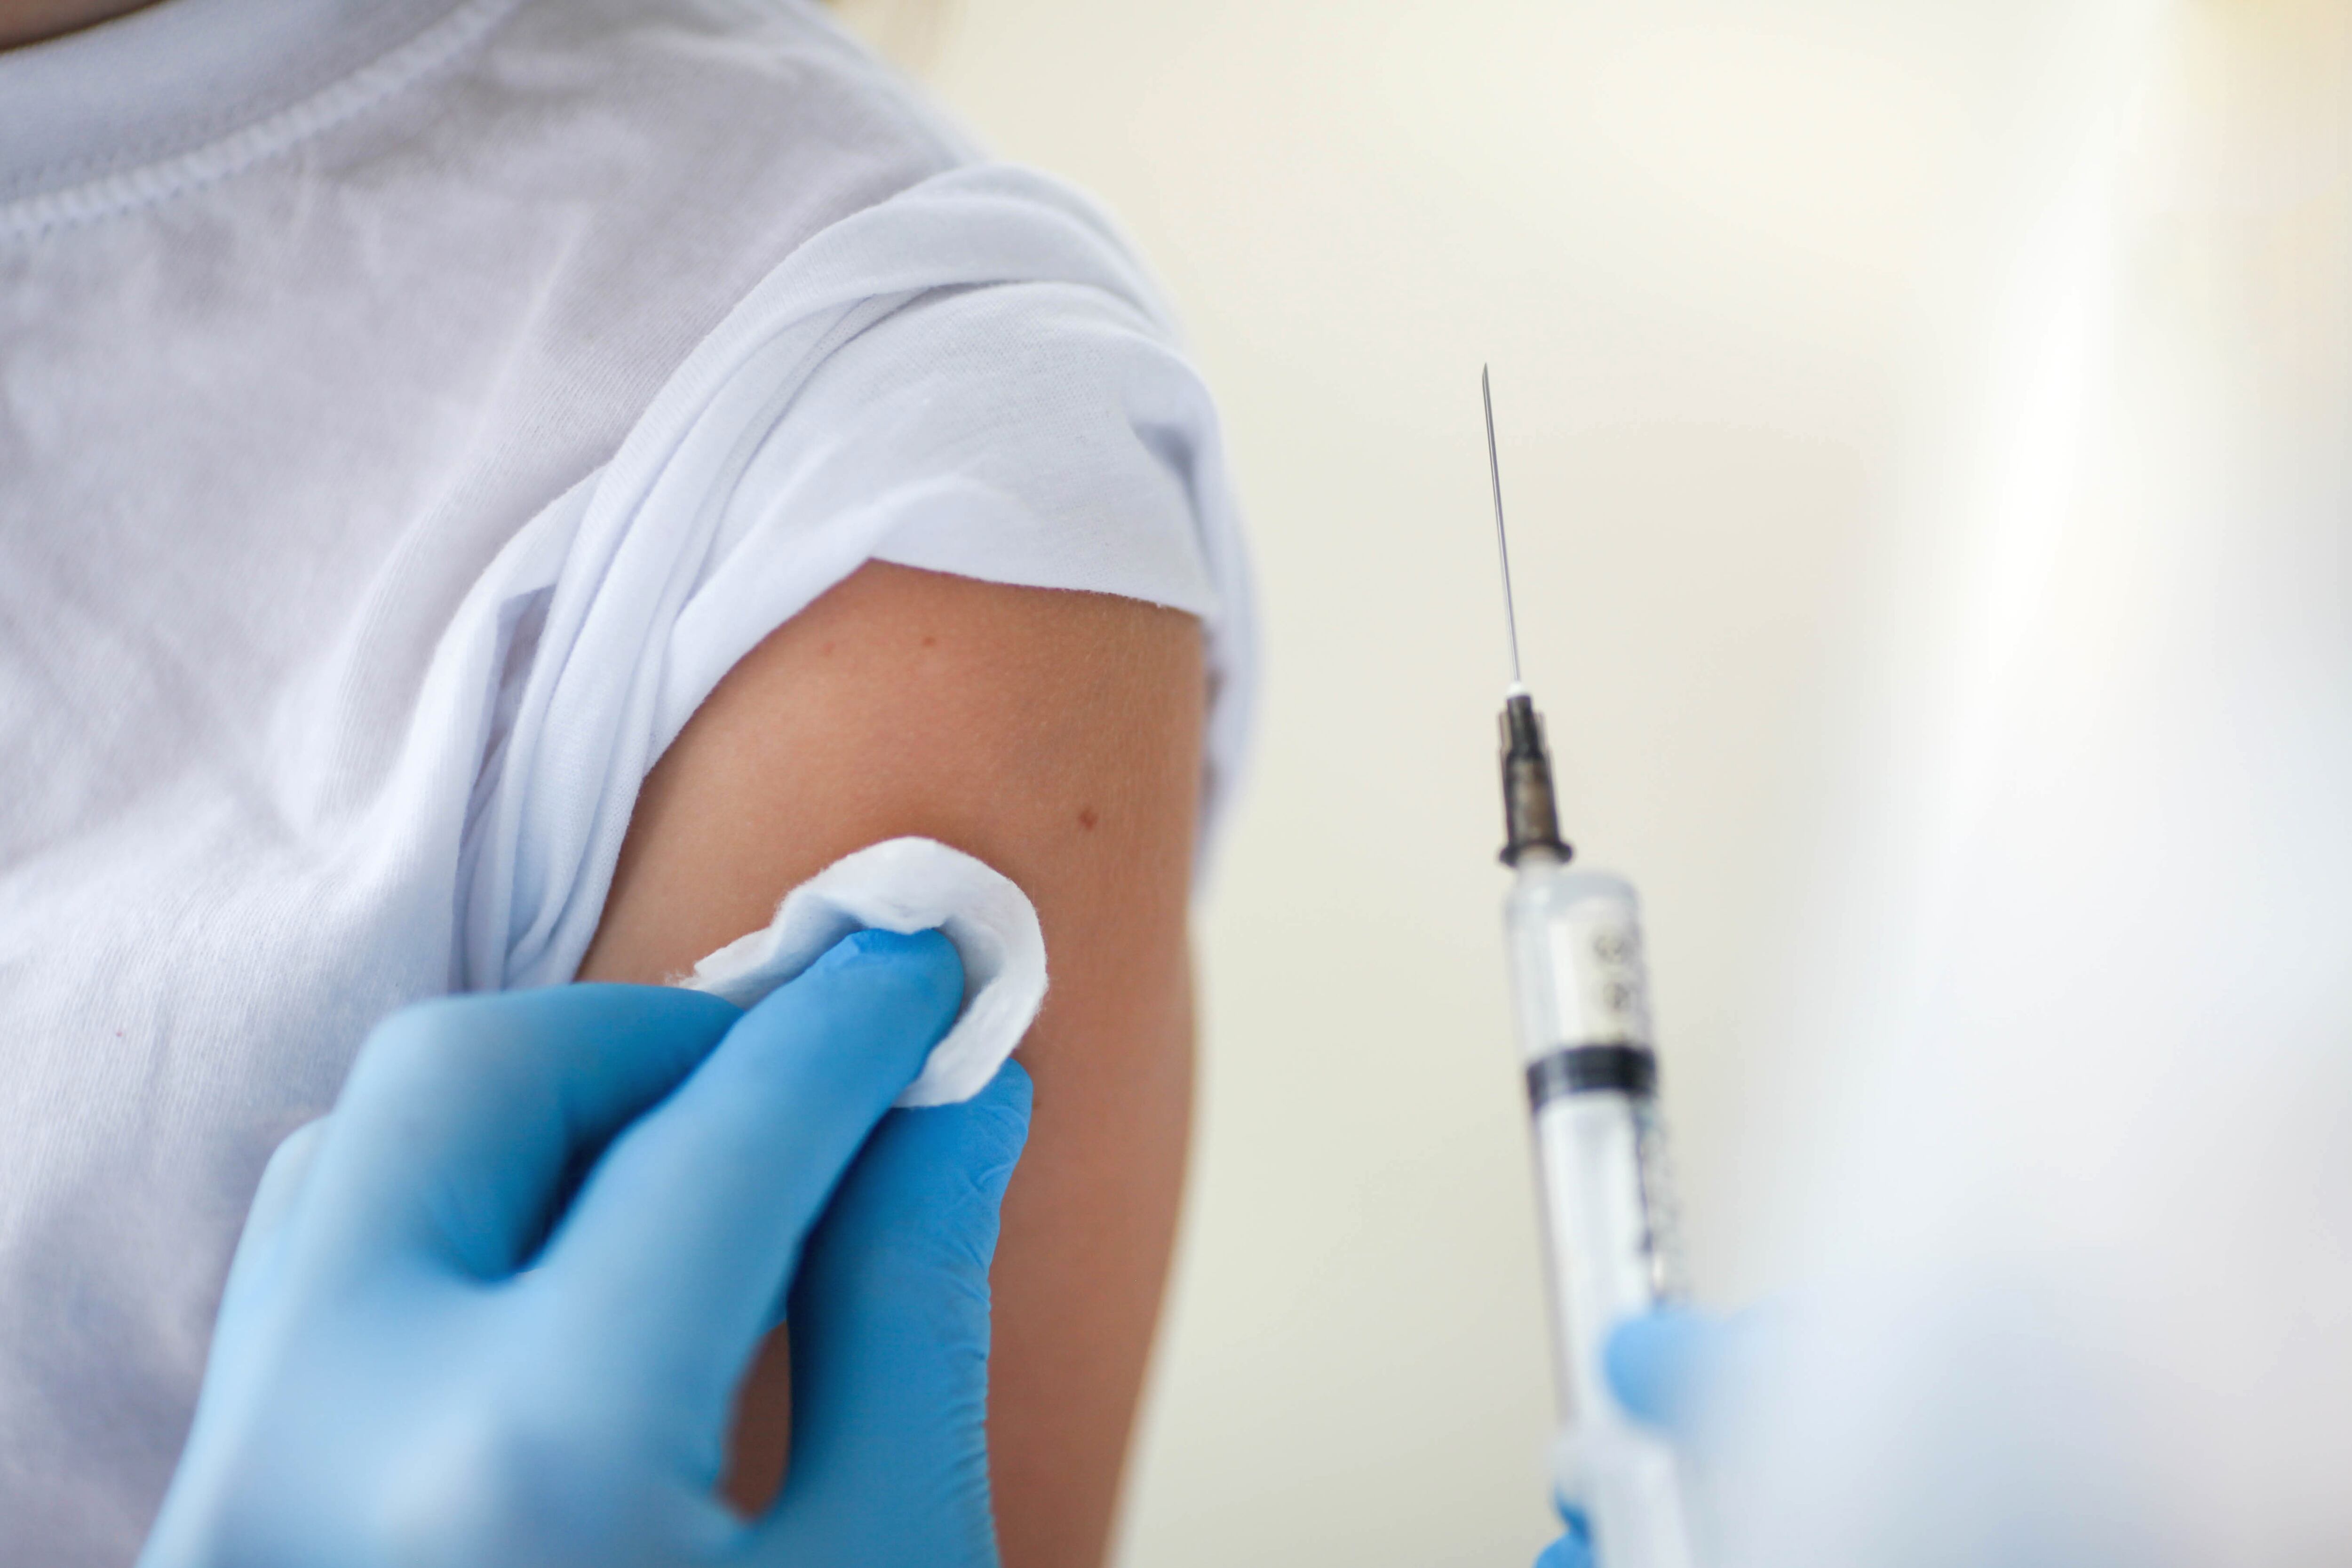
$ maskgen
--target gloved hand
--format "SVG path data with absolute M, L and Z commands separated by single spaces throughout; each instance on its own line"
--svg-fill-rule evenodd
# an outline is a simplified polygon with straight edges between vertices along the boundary
M 1628 1414 L 1681 1441 L 1692 1441 L 1706 1415 L 1712 1393 L 1724 1378 L 1727 1363 L 1741 1350 L 1740 1341 L 1750 1337 L 1743 1327 L 1678 1308 L 1628 1321 L 1613 1331 L 1603 1350 L 1603 1365 L 1612 1392 Z M 1536 1568 L 1594 1568 L 1589 1525 L 1577 1510 L 1561 1508 L 1567 1531 L 1538 1556 Z
M 945 937 L 855 934 L 748 1014 L 706 994 L 649 987 L 592 985 L 434 1002 L 395 1015 L 366 1044 L 334 1113 L 287 1140 L 266 1172 L 232 1268 L 192 1435 L 142 1568 L 482 1568 L 919 1563 L 937 1568 L 996 1563 L 983 1433 L 991 1263 L 1002 1195 L 1026 1135 L 1030 1085 L 1016 1065 L 962 1106 L 889 1110 L 961 1005 L 961 966 Z M 793 1363 L 793 1448 L 785 1489 L 766 1518 L 743 1522 L 714 1497 L 736 1382 L 789 1290 Z

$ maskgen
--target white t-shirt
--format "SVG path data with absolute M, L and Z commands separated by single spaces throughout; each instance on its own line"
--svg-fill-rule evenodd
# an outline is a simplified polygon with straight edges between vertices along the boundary
M 369 1026 L 418 996 L 568 979 L 592 935 L 643 773 L 725 671 L 765 634 L 866 559 L 1154 601 L 1201 616 L 1211 629 L 1213 802 L 1235 764 L 1249 664 L 1246 585 L 1213 411 L 1152 287 L 1094 208 L 1039 175 L 986 163 L 804 0 L 173 0 L 88 32 L 0 55 L 0 1560 L 58 1568 L 130 1560 L 183 1440 L 228 1252 L 267 1152 L 329 1103 Z

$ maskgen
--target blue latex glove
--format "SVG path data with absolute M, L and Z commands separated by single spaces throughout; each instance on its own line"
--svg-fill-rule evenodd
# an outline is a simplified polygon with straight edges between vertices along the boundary
M 431 1003 L 396 1015 L 370 1038 L 333 1114 L 288 1140 L 265 1173 L 231 1271 L 191 1440 L 143 1556 L 142 1568 L 468 1568 L 919 1563 L 939 1568 L 996 1563 L 983 1433 L 991 1262 L 1002 1194 L 1025 1140 L 1031 1090 L 1016 1066 L 964 1106 L 889 1111 L 961 1005 L 961 966 L 945 937 L 859 932 L 747 1014 L 705 994 L 598 984 Z M 793 1449 L 785 1489 L 765 1519 L 743 1522 L 715 1499 L 735 1384 L 789 1290 L 793 1356 Z
M 1685 1310 L 1669 1310 L 1623 1322 L 1612 1332 L 1603 1350 L 1603 1365 L 1612 1394 L 1629 1415 L 1685 1442 L 1694 1438 L 1742 1331 L 1738 1327 Z M 1576 1510 L 1562 1506 L 1566 1532 L 1538 1555 L 1535 1568 L 1594 1568 L 1588 1522 Z

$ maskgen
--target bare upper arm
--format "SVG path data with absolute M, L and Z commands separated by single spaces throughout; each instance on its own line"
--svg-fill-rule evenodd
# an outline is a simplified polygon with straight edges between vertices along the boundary
M 1192 1062 L 1187 911 L 1205 691 L 1198 623 L 1182 614 L 1106 595 L 1016 588 L 871 563 L 767 638 L 723 680 L 646 779 L 583 979 L 660 981 L 770 918 L 781 894 L 845 852 L 889 836 L 923 834 L 974 853 L 1023 885 L 1037 907 L 1048 950 L 1052 990 L 1022 1052 L 1038 1089 L 1031 1144 L 1009 1194 L 993 1281 L 997 1304 L 989 1426 L 1001 1538 L 1011 1568 L 1099 1562 L 1171 1247 L 1187 1133 Z M 768 1366 L 748 1384 L 739 1465 L 751 1493 L 782 1454 L 781 1378 Z

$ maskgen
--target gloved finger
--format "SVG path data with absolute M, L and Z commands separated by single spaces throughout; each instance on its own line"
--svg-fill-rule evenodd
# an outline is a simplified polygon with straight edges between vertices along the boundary
M 281 1142 L 266 1165 L 231 1262 L 207 1357 L 207 1382 L 234 1377 L 256 1336 L 268 1336 L 273 1329 L 260 1310 L 279 1273 L 287 1245 L 287 1233 L 324 1131 L 325 1118 L 308 1122 Z
M 1563 1534 L 1542 1551 L 1536 1561 L 1535 1568 L 1592 1568 L 1593 1561 L 1589 1531 L 1580 1515 L 1571 1515 L 1563 1510 L 1569 1526 Z
M 989 1269 L 997 1241 L 1001 1201 L 1027 1138 L 1034 1090 L 1027 1072 L 1010 1061 L 976 1097 L 961 1104 L 891 1112 L 856 1163 L 813 1237 L 790 1297 L 793 1363 L 793 1450 L 785 1488 L 762 1535 L 789 1561 L 970 1563 L 994 1562 L 985 1432 L 990 1324 Z
M 717 998 L 667 987 L 591 984 L 436 1001 L 405 1009 L 378 1027 L 360 1054 L 316 1158 L 302 1223 L 324 1257 L 338 1246 L 349 1256 L 424 1251 L 484 1279 L 504 1278 L 540 1240 L 570 1173 L 625 1125 L 671 1089 L 714 1047 L 742 1011 Z
M 805 972 L 753 1007 L 669 1100 L 625 1131 L 596 1164 L 547 1248 L 540 1278 L 546 1310 L 582 1342 L 599 1345 L 608 1377 L 638 1381 L 613 1394 L 717 1430 L 740 1373 L 782 1298 L 804 1237 L 861 1144 L 952 1022 L 962 999 L 962 969 L 954 945 L 937 931 L 908 936 L 867 930 L 844 939 Z
M 281 1141 L 264 1168 L 232 1258 L 219 1314 L 225 1318 L 258 1283 L 274 1261 L 324 1134 L 326 1117 L 309 1121 Z
M 1620 1324 L 1604 1346 L 1603 1362 L 1612 1394 L 1634 1418 L 1677 1435 L 1688 1436 L 1705 1415 L 1714 1391 L 1720 1384 L 1734 1331 L 1719 1321 L 1686 1309 L 1665 1309 Z

